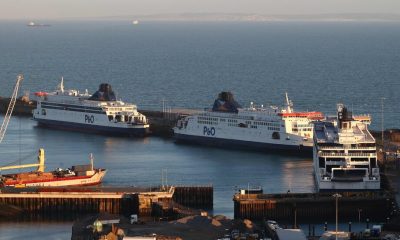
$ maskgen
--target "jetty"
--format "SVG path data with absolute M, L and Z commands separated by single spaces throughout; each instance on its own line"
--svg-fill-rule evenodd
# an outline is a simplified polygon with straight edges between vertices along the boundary
M 118 214 L 128 216 L 135 214 L 142 216 L 152 216 L 153 209 L 157 209 L 160 203 L 176 203 L 176 206 L 190 207 L 194 207 L 202 209 L 212 209 L 213 205 L 213 186 L 171 186 L 169 187 L 86 187 L 56 187 L 34 188 L 4 188 L 0 189 L 0 206 L 12 206 L 27 214 L 46 217 L 74 218 L 83 214 L 103 213 Z M 7 209 L 2 209 L 0 212 L 7 213 Z
M 238 193 L 233 196 L 234 208 L 234 217 L 238 219 L 248 219 L 255 220 L 272 219 L 277 220 L 299 222 L 299 221 L 306 222 L 310 220 L 316 220 L 323 221 L 335 219 L 335 199 L 333 196 L 335 192 L 324 192 L 322 193 L 297 193 L 275 194 L 254 194 Z M 361 210 L 364 217 L 375 220 L 386 220 L 387 217 L 392 215 L 397 208 L 396 200 L 394 195 L 388 192 L 382 191 L 370 191 L 366 192 L 340 192 L 341 197 L 339 201 L 340 215 L 342 219 L 358 219 Z

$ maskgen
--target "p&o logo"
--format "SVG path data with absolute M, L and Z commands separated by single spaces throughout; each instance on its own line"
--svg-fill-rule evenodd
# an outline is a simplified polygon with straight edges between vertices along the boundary
M 209 128 L 206 126 L 204 126 L 203 131 L 203 135 L 212 136 L 216 135 L 215 134 L 215 128 L 213 127 Z
M 94 123 L 94 116 L 92 115 L 85 115 L 85 123 Z

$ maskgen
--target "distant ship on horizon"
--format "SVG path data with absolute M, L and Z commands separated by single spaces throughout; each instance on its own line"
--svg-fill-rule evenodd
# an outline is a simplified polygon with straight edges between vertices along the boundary
M 132 25 L 138 25 L 139 23 L 139 21 L 137 20 L 133 20 L 132 23 Z
M 32 21 L 27 24 L 28 27 L 49 27 L 52 25 L 46 24 L 39 24 Z

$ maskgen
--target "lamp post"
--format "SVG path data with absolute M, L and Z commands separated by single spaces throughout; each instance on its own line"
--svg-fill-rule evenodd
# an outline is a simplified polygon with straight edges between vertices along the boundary
M 385 98 L 383 96 L 381 99 L 381 135 L 382 147 L 382 151 L 384 155 L 385 152 L 384 135 L 384 102 Z M 385 165 L 385 159 L 384 157 L 383 162 Z
M 338 199 L 343 196 L 337 193 L 335 193 L 335 194 L 331 196 L 335 197 L 336 201 L 336 232 L 335 236 L 336 237 L 335 239 L 337 240 L 338 239 L 337 234 L 338 236 Z

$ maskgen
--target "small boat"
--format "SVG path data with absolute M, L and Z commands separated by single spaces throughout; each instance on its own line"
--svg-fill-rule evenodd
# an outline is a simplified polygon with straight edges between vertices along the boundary
M 38 91 L 40 92 L 35 92 L 34 95 L 39 97 L 43 97 L 48 95 L 48 93 L 46 92 Z
M 132 22 L 133 25 L 138 25 L 139 23 L 139 21 L 137 20 L 135 20 L 133 21 Z
M 27 24 L 28 27 L 49 27 L 52 25 L 46 24 L 38 24 L 32 21 Z
M 36 171 L 1 175 L 0 180 L 0 186 L 9 187 L 50 187 L 73 186 L 87 186 L 100 184 L 106 173 L 107 169 L 95 168 L 93 166 L 93 157 L 90 157 L 91 163 L 86 165 L 76 165 L 66 169 L 57 168 L 56 170 L 49 172 L 45 172 L 45 156 L 44 149 L 39 149 L 38 158 L 38 163 L 34 164 L 28 164 L 22 165 L 1 167 L 0 171 L 7 170 L 24 168 L 37 167 Z

